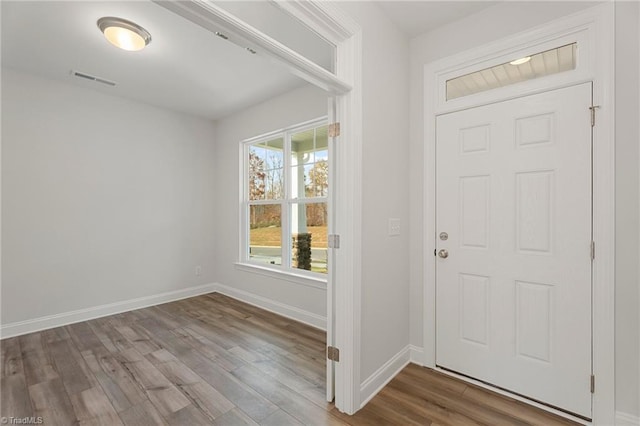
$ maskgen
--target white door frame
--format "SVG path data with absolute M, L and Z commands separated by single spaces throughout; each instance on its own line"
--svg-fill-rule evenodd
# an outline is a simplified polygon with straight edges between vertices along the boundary
M 336 74 L 330 72 L 244 22 L 207 0 L 190 0 L 185 2 L 153 0 L 160 5 L 213 32 L 223 30 L 230 41 L 245 48 L 250 47 L 262 55 L 286 67 L 290 72 L 323 89 L 335 97 L 335 117 L 341 124 L 341 133 L 335 148 L 337 184 L 333 195 L 335 220 L 334 229 L 340 236 L 340 249 L 335 251 L 333 283 L 326 293 L 335 300 L 333 312 L 327 312 L 327 324 L 334 323 L 334 341 L 340 352 L 340 361 L 335 364 L 335 405 L 341 411 L 353 415 L 360 407 L 360 323 L 361 301 L 361 233 L 359 225 L 362 217 L 361 197 L 362 109 L 362 40 L 361 29 L 357 23 L 335 6 L 320 0 L 300 1 L 288 1 L 274 0 L 280 7 L 305 24 L 336 47 Z
M 434 250 L 437 246 L 435 223 L 436 201 L 435 152 L 436 146 L 435 120 L 437 115 L 577 84 L 592 81 L 594 105 L 598 105 L 596 125 L 593 129 L 593 239 L 596 244 L 596 254 L 593 264 L 592 326 L 593 332 L 593 374 L 597 377 L 593 398 L 593 424 L 615 425 L 615 349 L 614 344 L 615 222 L 614 81 L 614 5 L 611 1 L 502 40 L 425 65 L 424 74 L 424 166 L 426 170 L 424 180 L 424 233 L 423 237 L 424 269 L 423 283 L 424 295 L 424 365 L 435 369 L 436 329 L 435 311 L 436 277 Z M 572 42 L 578 42 L 578 63 L 575 70 L 447 101 L 445 89 L 447 80 L 462 75 Z

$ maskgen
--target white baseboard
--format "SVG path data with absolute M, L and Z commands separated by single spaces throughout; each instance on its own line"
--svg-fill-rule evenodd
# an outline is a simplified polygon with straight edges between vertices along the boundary
M 636 416 L 626 413 L 617 411 L 616 414 L 616 426 L 640 426 L 640 417 Z
M 361 384 L 360 394 L 362 402 L 360 408 L 364 407 L 367 403 L 403 369 L 410 361 L 410 345 L 408 345 L 397 353 Z
M 424 366 L 424 350 L 422 347 L 418 347 L 414 345 L 409 345 L 410 351 L 410 362 L 419 366 Z
M 268 298 L 221 284 L 215 284 L 215 291 L 225 295 L 260 308 L 283 316 L 322 330 L 326 330 L 326 317 L 315 314 Z
M 80 322 L 129 311 L 187 298 L 209 293 L 216 291 L 216 284 L 206 284 L 204 285 L 182 289 L 134 299 L 102 305 L 23 321 L 5 324 L 0 325 L 0 335 L 2 339 L 8 338 Z

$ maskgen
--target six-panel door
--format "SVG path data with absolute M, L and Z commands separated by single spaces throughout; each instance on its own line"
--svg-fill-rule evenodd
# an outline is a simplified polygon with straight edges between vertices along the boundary
M 448 258 L 436 257 L 437 301 L 437 365 L 588 418 L 591 414 L 591 259 L 590 255 L 592 203 L 591 174 L 591 130 L 589 110 L 591 103 L 591 82 L 579 85 L 439 116 L 437 120 L 437 194 L 436 231 L 448 233 L 448 240 L 437 239 L 439 249 L 447 249 Z

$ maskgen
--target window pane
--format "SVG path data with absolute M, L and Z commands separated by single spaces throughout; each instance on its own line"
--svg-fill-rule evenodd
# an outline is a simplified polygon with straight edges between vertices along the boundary
M 250 146 L 248 163 L 249 183 L 249 200 L 280 199 L 284 198 L 284 172 L 283 159 L 284 161 L 283 146 L 284 142 L 283 137 L 268 141 L 254 144 Z
M 249 234 L 249 259 L 261 263 L 276 265 L 282 265 L 282 260 L 281 205 L 277 204 L 265 204 L 261 205 L 249 205 L 249 212 L 250 229 Z
M 446 86 L 446 99 L 449 100 L 537 78 L 575 69 L 577 62 L 577 43 L 574 43 L 539 53 L 458 77 L 447 81 Z
M 292 204 L 291 216 L 292 242 L 292 251 L 291 264 L 293 268 L 309 270 L 313 272 L 323 273 L 327 273 L 328 246 L 327 241 L 328 237 L 327 232 L 328 219 L 327 208 L 327 203 L 310 203 L 304 204 L 301 203 L 297 204 Z
M 290 187 L 293 198 L 302 198 L 325 197 L 328 195 L 329 176 L 328 159 L 328 148 L 327 125 L 320 127 L 300 132 L 291 136 L 291 160 L 292 170 Z

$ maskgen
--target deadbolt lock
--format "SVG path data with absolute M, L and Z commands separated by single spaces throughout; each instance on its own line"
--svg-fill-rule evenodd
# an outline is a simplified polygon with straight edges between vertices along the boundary
M 439 238 L 443 241 L 449 240 L 448 239 L 448 234 L 446 232 L 442 232 L 439 234 Z

